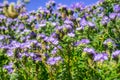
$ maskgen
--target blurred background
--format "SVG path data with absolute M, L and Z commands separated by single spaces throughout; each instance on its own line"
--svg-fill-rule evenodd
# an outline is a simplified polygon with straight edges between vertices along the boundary
M 26 6 L 28 11 L 35 10 L 39 8 L 40 6 L 44 7 L 47 1 L 48 2 L 50 0 L 30 0 L 30 1 Z M 74 3 L 79 2 L 81 2 L 85 4 L 86 5 L 90 5 L 95 3 L 99 0 L 53 0 L 58 4 L 59 3 L 64 4 L 68 6 L 69 6 Z M 9 2 L 17 2 L 17 0 L 6 0 Z M 1 3 L 5 0 L 0 0 L 0 4 Z

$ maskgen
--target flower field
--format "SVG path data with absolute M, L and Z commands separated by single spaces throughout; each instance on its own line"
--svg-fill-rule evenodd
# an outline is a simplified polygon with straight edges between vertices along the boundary
M 120 0 L 100 0 L 94 4 L 86 6 L 82 2 L 74 3 L 69 6 L 62 4 L 56 4 L 54 0 L 50 0 L 44 5 L 47 7 L 41 7 L 36 10 L 31 11 L 27 11 L 26 5 L 30 0 L 25 0 L 26 2 L 18 0 L 18 3 L 10 3 L 6 0 L 2 3 L 0 3 L 0 80 L 120 80 L 120 22 Z

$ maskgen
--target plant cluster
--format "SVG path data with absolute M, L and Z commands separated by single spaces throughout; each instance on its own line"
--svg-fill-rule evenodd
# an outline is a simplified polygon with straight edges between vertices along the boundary
M 65 5 L 61 4 L 56 4 L 54 0 L 51 0 L 46 3 L 46 8 L 40 7 L 39 9 L 31 11 L 27 11 L 25 2 L 20 2 L 16 4 L 6 2 L 4 3 L 0 3 L 0 80 L 17 80 L 15 79 L 22 80 L 119 80 L 120 78 L 120 57 L 119 59 L 120 51 L 120 0 L 99 0 L 96 4 L 86 6 L 82 3 L 77 3 L 73 4 L 69 7 Z

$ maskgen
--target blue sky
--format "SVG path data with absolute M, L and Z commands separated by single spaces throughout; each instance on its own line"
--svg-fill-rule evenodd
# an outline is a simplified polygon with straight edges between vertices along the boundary
M 73 3 L 80 2 L 82 2 L 86 5 L 93 4 L 97 2 L 99 0 L 56 0 L 54 1 L 58 4 L 59 3 L 65 4 L 69 6 Z M 27 4 L 27 10 L 31 11 L 29 10 L 35 10 L 39 8 L 41 6 L 43 6 L 44 7 L 46 2 L 50 1 L 48 0 L 31 0 L 30 3 Z M 7 0 L 10 2 L 16 2 L 18 0 Z M 2 1 L 4 0 L 0 0 L 0 4 Z

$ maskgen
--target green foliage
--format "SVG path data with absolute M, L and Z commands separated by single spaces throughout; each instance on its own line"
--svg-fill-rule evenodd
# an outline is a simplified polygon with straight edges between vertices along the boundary
M 48 9 L 42 9 L 24 14 L 17 15 L 16 19 L 12 19 L 12 17 L 8 16 L 7 17 L 8 13 L 4 12 L 5 8 L 0 14 L 3 17 L 0 17 L 1 22 L 0 23 L 0 80 L 119 80 L 120 78 L 120 55 L 119 57 L 120 51 L 120 11 L 114 11 L 114 6 L 118 4 L 120 9 L 120 0 L 106 0 L 93 5 L 82 8 L 78 8 L 81 4 L 74 9 L 70 9 L 63 5 L 60 9 L 56 10 L 55 6 L 54 2 L 49 2 Z M 114 15 L 110 16 L 111 13 L 116 13 L 115 18 Z M 114 54 L 116 50 L 119 53 Z M 54 14 L 57 10 L 58 14 Z M 28 2 L 30 0 L 23 0 Z M 20 29 L 18 28 L 24 27 L 25 28 Z M 11 8 L 14 8 L 13 4 Z M 83 22 L 82 19 L 86 19 Z M 20 24 L 24 24 L 21 27 Z M 103 13 L 100 17 L 99 15 Z M 10 52 L 12 50 L 13 54 Z M 92 25 L 93 21 L 94 25 Z M 54 53 L 54 49 L 56 50 Z M 11 20 L 9 21 L 6 20 Z M 101 57 L 102 54 L 102 59 Z

